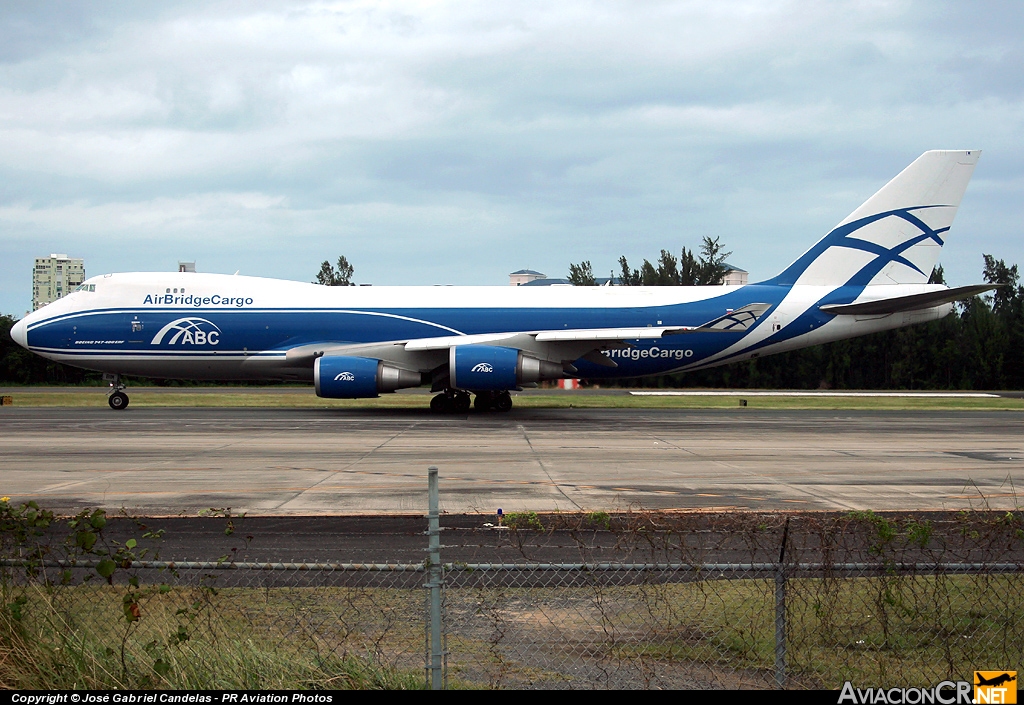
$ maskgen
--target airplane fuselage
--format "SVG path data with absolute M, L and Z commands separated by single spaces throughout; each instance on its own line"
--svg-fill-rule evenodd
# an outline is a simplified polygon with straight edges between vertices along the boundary
M 924 310 L 878 316 L 833 316 L 816 308 L 823 302 L 851 302 L 863 292 L 863 287 L 750 285 L 691 287 L 336 287 L 248 277 L 189 273 L 136 273 L 93 277 L 74 293 L 30 315 L 21 324 L 27 348 L 53 360 L 88 369 L 129 375 L 210 380 L 278 379 L 312 379 L 309 361 L 289 360 L 287 351 L 310 345 L 360 346 L 437 337 L 539 331 L 697 325 L 757 300 L 773 306 L 753 330 L 741 332 L 696 332 L 650 340 L 637 339 L 603 352 L 615 367 L 577 360 L 578 376 L 593 378 L 637 377 L 712 366 L 939 318 L 951 310 L 949 303 Z M 893 296 L 945 289 L 934 284 L 872 287 L 876 295 Z M 429 358 L 415 362 L 420 368 L 434 363 Z M 516 347 L 529 347 L 518 339 Z

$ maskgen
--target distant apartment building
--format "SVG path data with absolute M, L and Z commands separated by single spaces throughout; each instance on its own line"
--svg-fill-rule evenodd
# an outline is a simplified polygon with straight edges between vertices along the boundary
M 520 286 L 538 280 L 545 279 L 546 275 L 536 271 L 528 269 L 522 269 L 509 274 L 511 286 Z
M 721 283 L 724 285 L 748 285 L 749 275 L 747 271 L 724 262 L 723 266 L 726 270 Z
M 84 260 L 79 258 L 71 258 L 66 254 L 53 254 L 45 258 L 36 258 L 33 273 L 33 310 L 36 310 L 66 295 L 82 284 L 85 278 Z

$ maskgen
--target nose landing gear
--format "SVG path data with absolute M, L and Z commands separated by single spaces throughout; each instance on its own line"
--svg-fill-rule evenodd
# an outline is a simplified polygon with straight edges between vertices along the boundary
M 110 381 L 112 390 L 108 397 L 108 404 L 110 408 L 117 411 L 124 410 L 129 405 L 129 397 L 123 390 L 127 387 L 122 383 L 120 375 L 116 374 L 104 374 L 104 380 Z

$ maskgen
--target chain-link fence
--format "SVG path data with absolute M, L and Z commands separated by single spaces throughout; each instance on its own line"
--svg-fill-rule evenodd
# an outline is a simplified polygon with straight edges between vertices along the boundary
M 504 565 L 444 565 L 442 613 L 447 685 L 510 688 L 837 688 L 844 682 L 910 686 L 969 679 L 976 668 L 1017 669 L 1024 641 L 1024 601 L 1018 564 L 898 565 L 880 571 L 878 565 L 789 565 L 785 576 L 778 565 Z M 431 614 L 424 565 L 137 563 L 126 582 L 84 581 L 98 562 L 34 564 L 32 580 L 23 579 L 25 562 L 6 561 L 5 617 L 30 644 L 46 646 L 39 670 L 58 668 L 63 652 L 76 655 L 76 671 L 65 671 L 67 687 L 149 686 L 260 688 L 361 686 L 367 674 L 376 685 L 420 686 L 430 658 L 429 625 Z
M 8 507 L 3 515 L 3 558 L 0 573 L 4 611 L 0 634 L 0 686 L 80 689 L 88 687 L 267 688 L 421 687 L 442 681 L 450 687 L 551 688 L 838 688 L 846 681 L 865 686 L 931 686 L 942 680 L 970 680 L 976 670 L 1024 670 L 1024 520 L 1018 513 L 888 517 L 873 515 L 562 515 L 555 517 L 508 517 L 508 528 L 490 528 L 523 557 L 514 563 L 444 562 L 436 511 L 427 533 L 432 549 L 423 563 L 389 564 L 210 562 L 156 561 L 144 556 L 147 539 L 110 541 L 104 537 L 103 514 L 86 512 L 67 522 Z M 556 549 L 585 556 L 579 564 L 537 561 L 533 554 Z
M 878 565 L 780 565 L 619 565 L 581 566 L 460 566 L 446 573 L 445 616 L 449 677 L 496 687 L 591 688 L 840 688 L 844 682 L 892 686 L 926 686 L 947 679 L 969 681 L 975 668 L 1014 669 L 1021 664 L 1024 607 L 1018 565 L 900 565 L 880 570 Z

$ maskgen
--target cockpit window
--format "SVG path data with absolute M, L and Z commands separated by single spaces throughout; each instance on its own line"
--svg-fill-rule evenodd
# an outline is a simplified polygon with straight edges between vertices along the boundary
M 94 284 L 84 284 L 77 287 L 74 291 L 83 291 L 94 292 L 96 285 Z

